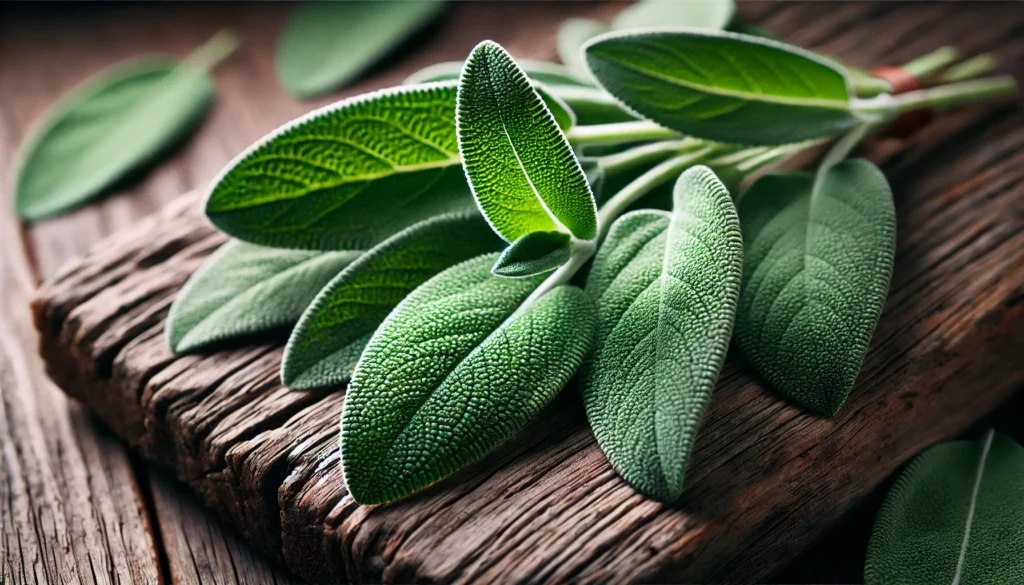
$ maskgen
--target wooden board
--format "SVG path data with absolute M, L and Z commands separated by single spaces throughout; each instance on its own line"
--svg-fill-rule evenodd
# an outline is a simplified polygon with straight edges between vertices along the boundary
M 57 374 L 63 386 L 105 412 L 108 424 L 171 469 L 258 546 L 302 575 L 326 577 L 457 580 L 500 576 L 524 581 L 716 578 L 743 580 L 770 572 L 809 544 L 839 515 L 905 458 L 932 441 L 955 434 L 1022 381 L 1011 359 L 1020 353 L 1021 243 L 1020 111 L 1000 107 L 955 118 L 887 161 L 886 170 L 897 191 L 900 227 L 896 285 L 855 398 L 837 422 L 815 420 L 779 404 L 737 369 L 726 375 L 699 444 L 690 497 L 680 509 L 666 509 L 637 497 L 609 471 L 579 417 L 578 401 L 570 392 L 529 431 L 477 466 L 413 500 L 367 511 L 344 497 L 333 452 L 340 391 L 287 398 L 273 384 L 278 349 L 240 349 L 197 360 L 173 360 L 158 349 L 158 323 L 175 286 L 162 269 L 170 257 L 180 269 L 183 251 L 203 255 L 214 240 L 160 240 L 173 227 L 169 221 L 142 227 L 149 232 L 121 243 L 130 272 L 141 270 L 152 279 L 113 278 L 109 293 L 87 288 L 94 278 L 70 275 L 41 294 L 67 311 L 60 321 L 43 322 L 49 337 L 66 336 L 65 359 L 91 367 Z M 65 411 L 30 406 L 36 440 L 61 456 L 74 481 L 45 507 L 127 528 L 141 551 L 124 552 L 109 530 L 100 540 L 96 523 L 55 538 L 45 530 L 35 539 L 38 556 L 16 557 L 7 539 L 3 561 L 31 581 L 131 582 L 154 576 L 157 555 L 174 582 L 271 582 L 276 579 L 257 558 L 246 572 L 247 554 L 160 481 L 134 476 L 128 463 L 87 500 L 74 493 L 99 465 L 95 457 L 67 458 L 68 448 L 90 454 L 97 433 L 79 411 L 72 435 L 50 432 L 67 424 Z M 1006 63 L 1022 63 L 1021 17 L 1011 5 L 830 4 L 827 8 L 792 3 L 741 8 L 795 42 L 848 57 L 857 65 L 901 61 L 950 41 L 968 51 L 997 49 Z M 34 272 L 50 274 L 60 262 L 119 225 L 129 224 L 187 186 L 201 183 L 247 141 L 308 106 L 237 104 L 240 96 L 273 94 L 265 61 L 274 28 L 250 14 L 245 25 L 264 34 L 223 86 L 234 107 L 221 111 L 171 173 L 160 171 L 135 198 L 119 197 L 27 232 L 30 266 L 20 259 L 14 280 L 27 292 Z M 515 17 L 493 7 L 457 9 L 458 25 L 490 31 L 518 57 L 548 57 L 557 21 L 572 9 L 516 4 Z M 456 42 L 445 41 L 388 74 L 391 83 L 421 64 L 461 56 L 473 43 L 465 34 Z M 5 405 L 52 404 L 33 397 L 46 382 L 18 374 L 20 394 L 1 381 Z M 37 452 L 21 453 L 28 494 L 46 493 L 35 478 L 49 474 L 48 460 Z M 20 312 L 20 324 L 7 347 L 31 365 L 33 339 Z M 29 116 L 5 108 L 9 138 L 22 133 Z M 6 452 L 32 435 L 17 429 L 3 438 Z M 110 487 L 142 484 L 143 497 L 110 493 Z M 233 372 L 224 379 L 197 380 L 197 370 L 216 369 Z M 181 54 L 211 30 L 172 41 Z M 18 236 L 8 217 L 4 235 L 5 257 Z M 133 251 L 141 242 L 151 249 L 158 239 L 166 244 L 149 255 Z M 120 447 L 107 439 L 103 448 L 126 461 Z M 735 504 L 746 509 L 740 516 L 719 513 Z M 388 83 L 387 79 L 365 80 L 361 89 Z M 173 224 L 187 233 L 195 218 Z M 890 144 L 877 152 L 883 158 L 897 151 Z M 70 560 L 62 556 L 68 548 L 83 551 Z M 26 537 L 36 521 L 25 515 Z M 97 571 L 83 570 L 95 554 Z M 205 9 L 225 21 L 224 9 Z M 154 361 L 128 364 L 139 355 Z

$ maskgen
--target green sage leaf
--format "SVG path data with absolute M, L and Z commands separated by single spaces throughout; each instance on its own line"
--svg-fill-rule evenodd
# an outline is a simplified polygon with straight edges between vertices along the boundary
M 213 63 L 180 62 L 170 57 L 152 57 L 117 64 L 97 74 L 61 98 L 34 127 L 20 150 L 14 181 L 14 197 L 17 214 L 24 220 L 35 221 L 63 212 L 86 201 L 158 156 L 197 127 L 204 118 L 215 97 L 215 87 L 206 69 Z
M 286 346 L 282 364 L 282 382 L 292 389 L 302 390 L 342 383 L 350 378 L 366 342 L 392 309 L 412 290 L 446 268 L 484 253 L 500 250 L 503 244 L 479 213 L 474 210 L 429 219 L 413 225 L 376 246 L 346 268 L 324 287 L 301 316 Z
M 510 242 L 531 231 L 554 231 L 561 225 L 579 239 L 590 240 L 596 236 L 596 206 L 584 173 L 563 133 L 559 129 L 554 118 L 524 73 L 510 56 L 496 43 L 485 41 L 477 46 L 468 58 L 459 84 L 456 126 L 465 172 L 479 206 L 497 233 Z
M 613 224 L 588 276 L 587 291 L 598 303 L 598 333 L 594 352 L 583 367 L 583 394 L 587 415 L 599 444 L 615 470 L 640 491 L 661 501 L 675 502 L 683 492 L 685 474 L 698 427 L 709 402 L 728 349 L 739 293 L 742 265 L 742 243 L 737 215 L 729 193 L 708 167 L 694 167 L 682 174 L 674 187 L 673 213 L 643 210 L 626 214 Z
M 342 2 L 326 1 L 308 2 L 298 7 L 287 21 L 277 46 L 275 66 L 278 77 L 286 90 L 299 98 L 313 98 L 332 92 L 361 74 L 436 16 L 444 6 L 443 0 L 391 1 L 384 2 L 351 0 Z
M 596 78 L 609 92 L 635 111 L 659 124 L 701 139 L 753 145 L 776 145 L 835 135 L 860 121 L 850 105 L 849 79 L 841 68 L 809 52 L 767 39 L 725 32 L 668 29 L 607 34 L 594 39 L 585 47 L 587 62 Z
M 592 125 L 634 121 L 638 119 L 635 115 L 623 108 L 621 104 L 603 90 L 590 87 L 570 86 L 549 86 L 550 92 L 564 102 L 574 114 L 576 119 L 576 125 Z
M 589 78 L 589 72 L 581 52 L 581 48 L 589 39 L 606 32 L 610 29 L 609 25 L 592 19 L 575 17 L 564 20 L 560 26 L 557 37 L 557 48 L 558 56 L 565 65 L 579 76 L 585 79 Z
M 583 76 L 563 65 L 546 61 L 530 60 L 517 60 L 518 65 L 522 68 L 531 80 L 542 83 L 556 90 L 564 86 L 570 86 L 593 87 L 593 83 L 589 81 L 589 71 Z M 403 81 L 404 85 L 443 81 L 454 81 L 460 78 L 464 63 L 459 61 L 450 61 L 431 65 L 411 74 Z
M 293 325 L 321 289 L 341 270 L 363 253 L 358 251 L 324 252 L 273 249 L 236 241 L 229 241 L 195 272 L 179 293 L 170 310 L 165 329 L 168 342 L 174 352 L 188 352 L 233 338 L 276 330 Z
M 520 278 L 550 272 L 570 259 L 572 252 L 571 237 L 560 231 L 528 232 L 512 243 L 505 249 L 492 269 L 494 275 L 510 278 Z
M 554 288 L 512 316 L 544 278 L 502 279 L 489 274 L 498 255 L 490 253 L 450 268 L 423 284 L 400 303 L 370 340 L 350 383 L 341 420 L 341 452 L 345 483 L 354 499 L 361 504 L 381 503 L 408 495 L 443 478 L 480 457 L 504 439 L 512 435 L 552 399 L 570 379 L 590 346 L 596 324 L 592 301 L 578 288 L 566 285 Z
M 865 160 L 844 160 L 817 177 L 809 173 L 781 173 L 762 176 L 741 196 L 738 206 L 745 246 L 742 293 L 737 314 L 736 341 L 748 360 L 781 394 L 815 413 L 832 416 L 841 408 L 853 386 L 884 303 L 891 277 L 895 241 L 895 216 L 891 190 L 880 170 Z
M 730 22 L 735 12 L 734 0 L 639 0 L 622 10 L 611 23 L 612 30 L 654 27 L 680 27 L 703 28 L 719 30 L 724 29 Z
M 535 83 L 534 88 L 542 99 L 554 118 L 559 129 L 564 133 L 573 127 L 576 123 L 576 118 L 574 113 L 566 103 L 549 89 L 541 83 Z
M 387 89 L 348 99 L 315 111 L 272 132 L 232 162 L 215 182 L 205 208 L 208 217 L 219 229 L 239 239 L 268 246 L 311 249 L 369 249 L 400 230 L 426 218 L 476 207 L 462 171 L 455 129 L 456 83 L 449 82 Z
M 901 474 L 887 495 L 877 518 L 868 548 L 865 566 L 865 582 L 869 585 L 905 584 L 938 584 L 981 585 L 1024 582 L 1024 448 L 1005 435 L 990 432 L 977 441 L 955 441 L 934 446 L 916 458 Z

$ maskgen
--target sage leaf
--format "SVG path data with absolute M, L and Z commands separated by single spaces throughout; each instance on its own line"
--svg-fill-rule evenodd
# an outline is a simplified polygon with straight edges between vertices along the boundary
M 1024 582 L 1024 448 L 1007 436 L 990 431 L 978 441 L 954 441 L 932 447 L 916 458 L 901 474 L 887 495 L 877 518 L 868 548 L 865 566 L 865 582 L 869 585 L 916 583 L 930 584 L 980 585 Z
M 576 123 L 576 118 L 574 113 L 566 103 L 542 84 L 535 83 L 534 88 L 550 111 L 559 129 L 564 133 L 573 127 Z
M 440 216 L 417 223 L 382 242 L 343 270 L 323 288 L 299 319 L 286 346 L 282 364 L 282 382 L 292 389 L 302 390 L 342 383 L 350 378 L 366 342 L 392 309 L 410 292 L 436 274 L 451 266 L 484 253 L 500 250 L 503 244 L 476 210 L 469 212 Z
M 559 129 L 553 116 L 524 73 L 510 56 L 496 43 L 486 41 L 476 46 L 468 58 L 459 84 L 456 129 L 466 175 L 480 208 L 497 233 L 510 242 L 531 231 L 554 231 L 561 225 L 580 240 L 595 238 L 597 229 L 596 206 L 587 180 L 565 136 Z
M 272 132 L 234 160 L 214 183 L 206 205 L 206 215 L 221 230 L 241 240 L 274 247 L 333 250 L 368 249 L 406 227 L 429 217 L 476 207 L 461 167 L 455 128 L 456 82 L 392 88 L 362 95 L 319 109 Z
M 782 395 L 816 413 L 831 416 L 841 408 L 853 386 L 884 303 L 891 276 L 895 243 L 895 214 L 891 191 L 881 171 L 865 160 L 852 159 L 830 167 L 816 179 L 812 173 L 781 173 L 762 176 L 741 197 L 738 204 L 744 243 L 744 282 L 737 315 L 736 340 L 747 359 Z
M 570 259 L 572 251 L 571 239 L 569 235 L 558 231 L 529 232 L 512 243 L 505 249 L 492 269 L 494 275 L 510 278 L 520 278 L 550 272 Z
M 295 10 L 286 23 L 276 48 L 275 67 L 279 79 L 288 92 L 299 98 L 313 98 L 332 92 L 361 74 L 436 16 L 444 6 L 443 0 L 391 1 L 386 2 L 353 0 L 341 2 L 315 1 L 302 4 Z
M 581 77 L 589 79 L 589 71 L 581 54 L 581 48 L 585 42 L 594 37 L 611 29 L 607 24 L 587 18 L 574 17 L 564 20 L 560 26 L 557 37 L 557 50 L 559 58 L 567 67 Z
M 276 330 L 293 325 L 321 289 L 341 270 L 363 253 L 358 251 L 326 252 L 287 250 L 268 248 L 237 241 L 229 241 L 191 276 L 173 303 L 166 323 L 165 332 L 170 348 L 178 353 L 188 352 L 234 338 Z
M 557 90 L 563 86 L 593 87 L 593 83 L 589 79 L 589 72 L 585 71 L 583 76 L 565 66 L 552 62 L 527 59 L 516 61 L 531 80 L 542 83 Z M 431 65 L 411 74 L 402 83 L 406 85 L 442 81 L 453 81 L 459 79 L 465 62 L 457 61 L 450 61 Z
M 603 90 L 590 87 L 570 86 L 555 86 L 549 85 L 548 89 L 568 106 L 576 118 L 576 125 L 592 125 L 634 121 L 638 119 L 635 115 L 623 108 L 620 103 Z
M 498 254 L 489 254 L 461 263 L 437 275 L 405 298 L 374 334 L 356 368 L 348 390 L 341 420 L 341 453 L 345 484 L 358 504 L 377 504 L 406 496 L 445 477 L 473 461 L 516 432 L 560 391 L 576 370 L 590 346 L 596 326 L 593 303 L 581 289 L 567 285 L 556 287 L 520 310 L 520 305 L 544 278 L 502 279 L 489 274 Z
M 611 29 L 618 30 L 652 27 L 682 27 L 703 28 L 720 30 L 725 28 L 731 21 L 735 12 L 734 0 L 639 0 L 622 10 L 611 23 Z
M 680 29 L 611 33 L 592 39 L 585 48 L 587 62 L 593 74 L 603 87 L 633 110 L 661 125 L 701 139 L 749 145 L 778 145 L 834 135 L 860 122 L 850 103 L 849 79 L 841 68 L 809 52 L 771 40 L 733 33 Z
M 683 492 L 685 474 L 697 431 L 727 353 L 739 294 L 743 252 L 738 218 L 729 193 L 708 167 L 693 167 L 681 175 L 675 185 L 673 213 L 645 210 L 628 213 L 614 223 L 595 260 L 585 289 L 598 304 L 598 330 L 594 351 L 583 367 L 583 396 L 587 415 L 598 442 L 614 469 L 639 491 L 661 501 L 676 502 Z
M 197 127 L 207 113 L 215 97 L 215 86 L 207 71 L 237 47 L 237 40 L 231 33 L 221 33 L 182 62 L 170 57 L 147 57 L 117 64 L 96 74 L 61 98 L 31 130 L 20 150 L 14 176 L 14 198 L 17 215 L 25 221 L 37 221 L 71 209 L 99 194 L 130 173 L 162 155 Z

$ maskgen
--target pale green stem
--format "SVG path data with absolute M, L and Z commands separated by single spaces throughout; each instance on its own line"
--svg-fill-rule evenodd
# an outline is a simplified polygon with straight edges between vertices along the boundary
M 706 144 L 701 141 L 690 138 L 678 140 L 658 142 L 639 146 L 614 154 L 597 157 L 598 164 L 604 169 L 606 173 L 614 175 L 640 166 L 659 162 L 673 155 L 680 154 L 698 149 Z
M 916 58 L 901 66 L 902 69 L 917 79 L 922 79 L 937 72 L 942 69 L 955 62 L 959 57 L 958 51 L 953 46 L 945 46 L 931 52 Z
M 826 139 L 821 139 L 796 143 L 781 145 L 776 147 L 761 149 L 763 151 L 747 158 L 737 163 L 735 169 L 746 175 L 754 172 L 764 167 L 775 163 L 783 159 L 818 145 L 828 140 Z M 714 160 L 711 166 L 723 163 L 719 160 Z
M 1009 95 L 1015 91 L 1017 86 L 1015 79 L 1009 75 L 999 76 L 955 83 L 909 92 L 895 96 L 883 95 L 873 98 L 853 101 L 854 109 L 860 113 L 877 118 L 872 121 L 887 121 L 904 112 L 930 107 L 940 111 L 954 107 Z
M 566 136 L 573 147 L 591 144 L 612 144 L 638 141 L 676 139 L 680 138 L 681 134 L 648 121 L 637 121 L 608 124 L 577 126 L 569 130 Z
M 998 65 L 998 61 L 994 54 L 990 53 L 984 53 L 971 58 L 957 64 L 951 66 L 947 69 L 939 76 L 939 80 L 944 83 L 951 83 L 975 78 L 993 71 Z
M 193 68 L 208 71 L 235 51 L 241 42 L 238 35 L 229 29 L 218 32 L 208 41 L 199 47 L 183 60 L 183 64 Z

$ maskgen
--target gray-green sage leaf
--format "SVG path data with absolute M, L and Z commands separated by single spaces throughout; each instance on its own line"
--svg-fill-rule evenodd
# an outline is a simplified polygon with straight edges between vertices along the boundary
M 570 259 L 572 252 L 571 237 L 563 232 L 557 231 L 529 232 L 512 243 L 505 249 L 492 269 L 494 275 L 510 278 L 520 278 L 550 272 Z
M 727 190 L 707 167 L 694 167 L 682 174 L 674 187 L 673 213 L 644 210 L 626 214 L 616 221 L 596 257 L 585 289 L 598 304 L 598 329 L 595 350 L 584 365 L 582 389 L 587 415 L 599 444 L 615 470 L 640 491 L 661 501 L 675 502 L 683 492 L 685 474 L 699 424 L 709 401 L 728 349 L 740 288 L 743 250 L 737 214 Z

